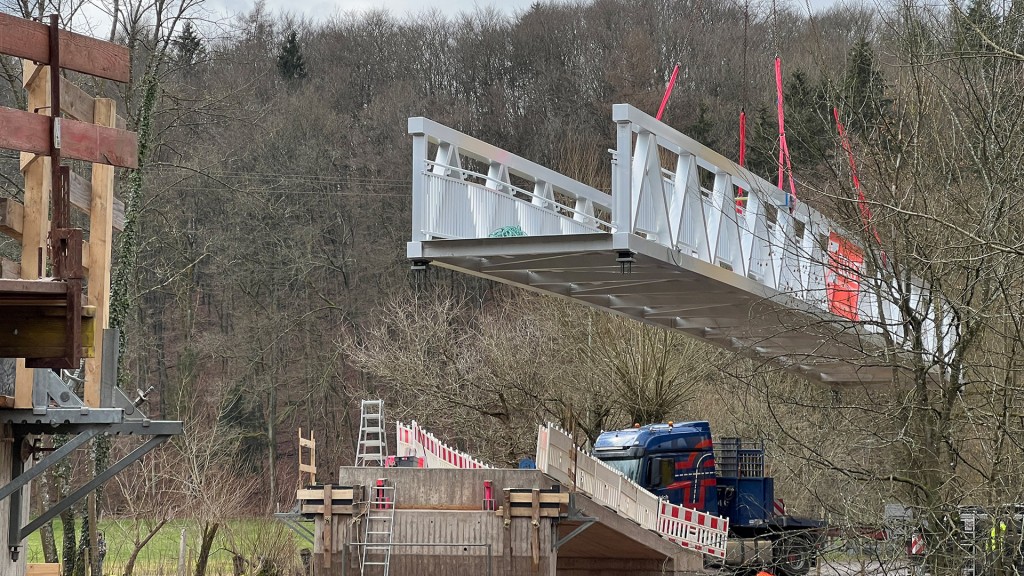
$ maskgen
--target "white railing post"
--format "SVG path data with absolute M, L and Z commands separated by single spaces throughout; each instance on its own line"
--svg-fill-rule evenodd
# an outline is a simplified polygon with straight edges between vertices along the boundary
M 611 224 L 613 233 L 631 233 L 633 220 L 632 209 L 632 171 L 633 153 L 632 149 L 633 133 L 632 125 L 628 117 L 628 105 L 618 104 L 613 106 L 613 116 L 616 123 L 617 132 L 616 143 L 616 166 L 612 188 L 612 211 Z M 624 113 L 620 119 L 620 110 Z
M 427 239 L 424 229 L 423 222 L 426 203 L 425 179 L 423 173 L 426 169 L 427 148 L 428 144 L 427 137 L 419 126 L 413 127 L 413 119 L 409 120 L 409 130 L 413 137 L 412 160 L 413 164 L 412 177 L 412 241 L 422 241 Z

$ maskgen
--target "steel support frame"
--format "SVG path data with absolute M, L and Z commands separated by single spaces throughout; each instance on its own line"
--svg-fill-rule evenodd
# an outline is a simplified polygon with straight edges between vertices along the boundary
M 87 422 L 69 422 L 55 427 L 47 423 L 44 416 L 33 422 L 13 423 L 14 441 L 12 448 L 11 481 L 0 488 L 0 501 L 9 497 L 8 549 L 15 562 L 20 555 L 22 547 L 21 542 L 32 533 L 77 502 L 111 478 L 175 435 L 182 433 L 182 423 L 174 421 L 137 421 L 117 423 L 103 423 L 89 422 L 89 414 L 79 416 Z M 22 526 L 22 491 L 29 482 L 66 457 L 74 450 L 101 433 L 151 435 L 149 440 L 93 478 L 80 488 L 60 501 L 27 525 Z M 69 442 L 48 455 L 26 471 L 22 454 L 22 445 L 30 434 L 76 433 Z M 13 412 L 31 412 L 26 410 Z
M 296 534 L 311 544 L 315 543 L 314 542 L 315 533 L 303 524 L 301 515 L 296 513 L 275 513 L 274 517 L 283 523 Z
M 169 439 L 172 435 L 158 435 L 151 438 L 145 443 L 99 474 L 77 490 L 60 501 L 27 525 L 21 527 L 21 488 L 17 488 L 11 496 L 9 535 L 8 542 L 12 559 L 16 560 L 20 553 L 21 543 L 29 535 L 70 507 L 111 478 Z M 16 454 L 12 466 L 12 473 L 16 472 L 19 477 L 22 473 L 23 463 Z

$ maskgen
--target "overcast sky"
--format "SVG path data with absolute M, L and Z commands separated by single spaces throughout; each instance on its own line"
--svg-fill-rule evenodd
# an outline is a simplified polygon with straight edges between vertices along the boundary
M 266 5 L 269 10 L 276 13 L 288 12 L 294 15 L 315 19 L 348 11 L 362 11 L 373 9 L 384 8 L 397 15 L 420 12 L 434 8 L 447 15 L 454 15 L 463 12 L 470 12 L 479 7 L 492 6 L 507 13 L 521 12 L 530 6 L 535 0 L 266 0 Z M 223 15 L 236 14 L 250 10 L 256 0 L 208 0 L 206 4 L 208 8 Z M 810 6 L 816 10 L 835 4 L 842 0 L 810 0 Z M 806 5 L 806 0 L 797 0 L 799 5 Z

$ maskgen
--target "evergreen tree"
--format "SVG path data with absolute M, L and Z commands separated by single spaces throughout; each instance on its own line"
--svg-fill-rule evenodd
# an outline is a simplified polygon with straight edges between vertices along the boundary
M 172 41 L 174 46 L 175 56 L 179 64 L 186 66 L 192 66 L 204 58 L 206 52 L 201 39 L 196 32 L 194 27 L 191 22 L 186 22 L 183 27 L 181 33 Z
M 798 164 L 805 167 L 816 164 L 832 145 L 828 110 L 824 103 L 823 89 L 813 84 L 802 70 L 795 70 L 784 87 L 786 110 L 786 123 L 787 141 L 794 164 Z
M 279 75 L 286 80 L 302 80 L 306 75 L 305 65 L 300 45 L 297 39 L 297 34 L 294 30 L 288 34 L 286 41 L 281 46 L 277 63 Z
M 850 117 L 849 128 L 851 132 L 866 132 L 880 120 L 884 112 L 884 84 L 880 73 L 877 68 L 872 47 L 866 38 L 862 37 L 849 52 L 847 68 L 843 86 L 844 106 Z

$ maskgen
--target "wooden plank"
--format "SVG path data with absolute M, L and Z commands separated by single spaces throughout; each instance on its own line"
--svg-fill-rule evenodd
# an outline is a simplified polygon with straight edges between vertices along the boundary
M 94 98 L 72 81 L 62 76 L 61 81 L 61 109 L 64 114 L 76 120 L 88 123 L 94 123 Z M 30 63 L 25 66 L 23 76 L 26 80 L 26 86 L 31 80 L 35 74 L 48 74 L 49 67 L 37 65 L 36 63 Z M 126 119 L 117 115 L 114 127 L 122 130 L 126 128 Z
M 69 194 L 72 205 L 86 213 L 89 214 L 91 209 L 92 183 L 88 180 L 72 171 L 71 176 L 71 185 Z M 125 222 L 125 208 L 124 203 L 120 199 L 114 198 L 113 203 L 113 213 L 112 226 L 114 230 L 123 231 Z
M 0 231 L 10 237 L 20 242 L 22 238 L 24 218 L 24 209 L 23 205 L 15 200 L 6 198 L 0 199 Z
M 323 515 L 326 508 L 325 505 L 302 505 L 300 509 L 300 514 L 312 514 Z M 332 514 L 336 515 L 340 514 L 347 515 L 353 515 L 356 509 L 355 505 L 336 505 L 331 506 Z
M 60 572 L 60 563 L 31 563 L 27 565 L 26 576 L 59 576 Z
M 538 496 L 540 504 L 551 504 L 568 505 L 569 501 L 569 492 L 540 492 Z M 532 493 L 521 493 L 511 492 L 509 498 L 509 502 L 523 505 L 532 504 L 534 497 Z
M 296 493 L 296 499 L 300 501 L 314 500 L 320 502 L 324 501 L 324 489 L 299 489 Z M 354 496 L 354 492 L 353 488 L 334 487 L 331 492 L 333 501 L 352 501 Z
M 17 201 L 5 198 L 0 200 L 0 231 L 12 238 L 20 241 L 22 232 L 22 222 L 24 215 L 23 206 Z M 91 210 L 92 183 L 76 173 L 71 172 L 71 187 L 69 193 L 72 205 L 88 214 Z M 113 208 L 112 229 L 122 232 L 125 222 L 124 203 L 120 200 L 115 198 L 113 202 Z
M 62 68 L 71 70 L 120 82 L 128 82 L 130 78 L 130 61 L 127 47 L 100 40 L 64 30 L 59 31 L 61 60 L 60 64 Z M 0 53 L 35 61 L 44 64 L 49 64 L 49 25 L 0 13 Z
M 0 107 L 0 148 L 43 154 L 50 153 L 50 139 L 49 134 L 50 118 L 43 115 L 4 107 Z
M 514 517 L 533 517 L 534 513 L 533 509 L 529 507 L 509 507 L 509 516 Z M 539 517 L 552 517 L 556 518 L 562 516 L 562 513 L 556 508 L 545 508 L 541 507 L 539 510 Z M 495 515 L 504 516 L 504 509 L 507 507 L 499 507 Z
M 93 164 L 90 200 L 90 245 L 88 251 L 91 265 L 87 273 L 88 285 L 88 304 L 96 307 L 98 326 L 100 330 L 109 328 L 109 317 L 114 199 L 114 168 L 103 164 Z M 103 338 L 95 340 L 95 355 L 84 362 L 86 366 L 84 392 L 84 400 L 87 406 L 100 407 L 100 380 L 103 351 Z M 94 119 L 99 126 L 113 127 L 116 117 L 116 104 L 112 99 L 96 98 L 94 102 Z
M 135 133 L 64 118 L 61 122 L 61 155 L 66 158 L 129 168 L 137 168 L 138 139 Z M 0 147 L 35 154 L 48 154 L 50 150 L 50 117 L 0 106 Z

